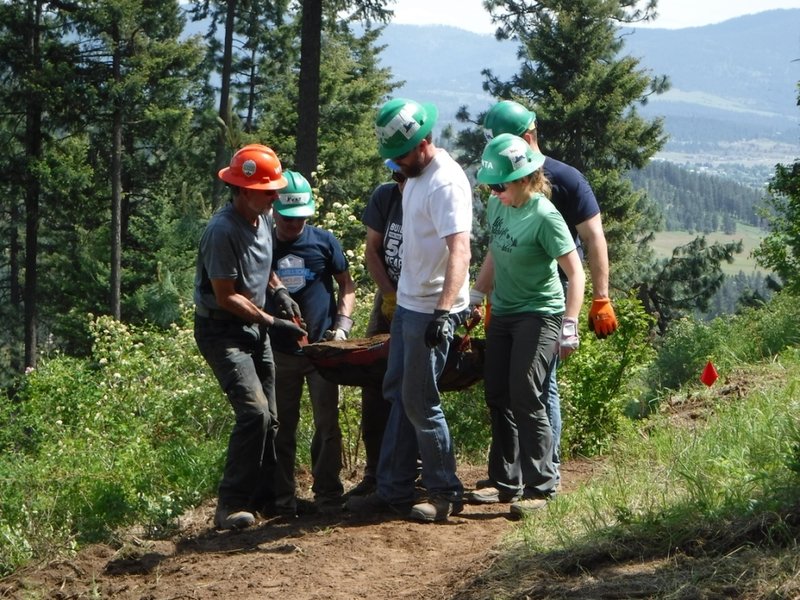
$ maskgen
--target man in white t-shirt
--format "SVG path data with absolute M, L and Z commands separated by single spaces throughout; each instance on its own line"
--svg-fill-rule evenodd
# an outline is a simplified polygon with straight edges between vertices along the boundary
M 403 234 L 402 267 L 397 290 L 397 308 L 391 324 L 388 366 L 383 386 L 384 396 L 392 405 L 381 448 L 377 474 L 377 491 L 371 495 L 349 498 L 346 507 L 353 512 L 393 512 L 418 521 L 442 521 L 462 508 L 463 487 L 456 474 L 455 456 L 436 381 L 442 372 L 455 327 L 467 317 L 469 300 L 468 274 L 472 217 L 470 184 L 464 172 L 446 151 L 433 145 L 431 132 L 439 112 L 434 105 L 398 98 L 386 102 L 377 113 L 376 124 L 380 156 L 394 161 L 408 179 L 403 194 Z M 418 455 L 422 461 L 422 478 L 429 498 L 418 502 L 415 497 Z

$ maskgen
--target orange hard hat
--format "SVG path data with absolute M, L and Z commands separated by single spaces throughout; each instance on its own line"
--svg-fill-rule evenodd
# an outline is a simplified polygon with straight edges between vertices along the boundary
M 250 144 L 239 149 L 232 157 L 229 166 L 220 170 L 218 176 L 224 181 L 229 184 L 244 188 L 262 190 L 277 190 L 286 187 L 288 183 L 287 179 L 283 176 L 281 163 L 273 149 L 260 144 Z

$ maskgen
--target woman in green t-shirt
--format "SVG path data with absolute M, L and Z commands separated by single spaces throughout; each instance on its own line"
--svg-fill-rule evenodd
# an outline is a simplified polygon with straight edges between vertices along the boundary
M 577 321 L 584 294 L 585 277 L 574 241 L 561 215 L 549 200 L 550 185 L 541 169 L 545 156 L 531 149 L 523 139 L 508 133 L 492 138 L 485 148 L 477 178 L 479 183 L 487 184 L 492 192 L 488 202 L 487 216 L 490 235 L 489 250 L 471 294 L 471 303 L 478 305 L 490 292 L 491 320 L 487 330 L 485 369 L 485 398 L 490 411 L 493 438 L 489 456 L 489 475 L 491 486 L 472 492 L 473 500 L 511 502 L 511 513 L 518 516 L 543 507 L 555 491 L 556 473 L 552 460 L 553 437 L 542 396 L 545 376 L 556 351 L 563 359 L 579 346 Z M 560 266 L 568 281 L 566 297 L 558 272 Z

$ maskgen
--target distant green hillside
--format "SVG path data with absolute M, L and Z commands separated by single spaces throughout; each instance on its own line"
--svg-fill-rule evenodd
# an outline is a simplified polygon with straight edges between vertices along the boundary
M 764 230 L 753 226 L 736 223 L 736 233 L 730 234 L 719 232 L 713 232 L 705 236 L 709 243 L 719 242 L 724 243 L 743 241 L 744 251 L 739 254 L 733 264 L 722 264 L 722 270 L 728 275 L 734 275 L 742 271 L 747 274 L 755 273 L 766 274 L 763 270 L 758 267 L 751 255 L 752 250 L 757 247 L 766 234 Z M 651 246 L 659 258 L 671 257 L 673 249 L 689 242 L 702 233 L 691 233 L 687 231 L 668 231 L 657 233 Z
M 668 230 L 705 232 L 722 231 L 733 233 L 738 223 L 759 227 L 764 225 L 763 221 L 756 213 L 756 209 L 762 202 L 766 194 L 763 179 L 756 185 L 742 184 L 742 177 L 723 177 L 663 161 L 653 161 L 643 169 L 629 174 L 635 188 L 644 190 L 652 201 L 660 207 L 664 220 L 664 228 Z

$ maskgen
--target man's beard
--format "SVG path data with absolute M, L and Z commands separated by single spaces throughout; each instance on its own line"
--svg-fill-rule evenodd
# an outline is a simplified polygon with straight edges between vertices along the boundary
M 417 153 L 415 162 L 409 166 L 404 166 L 400 169 L 404 175 L 409 178 L 413 178 L 417 177 L 421 175 L 425 167 L 423 154 L 421 152 Z

